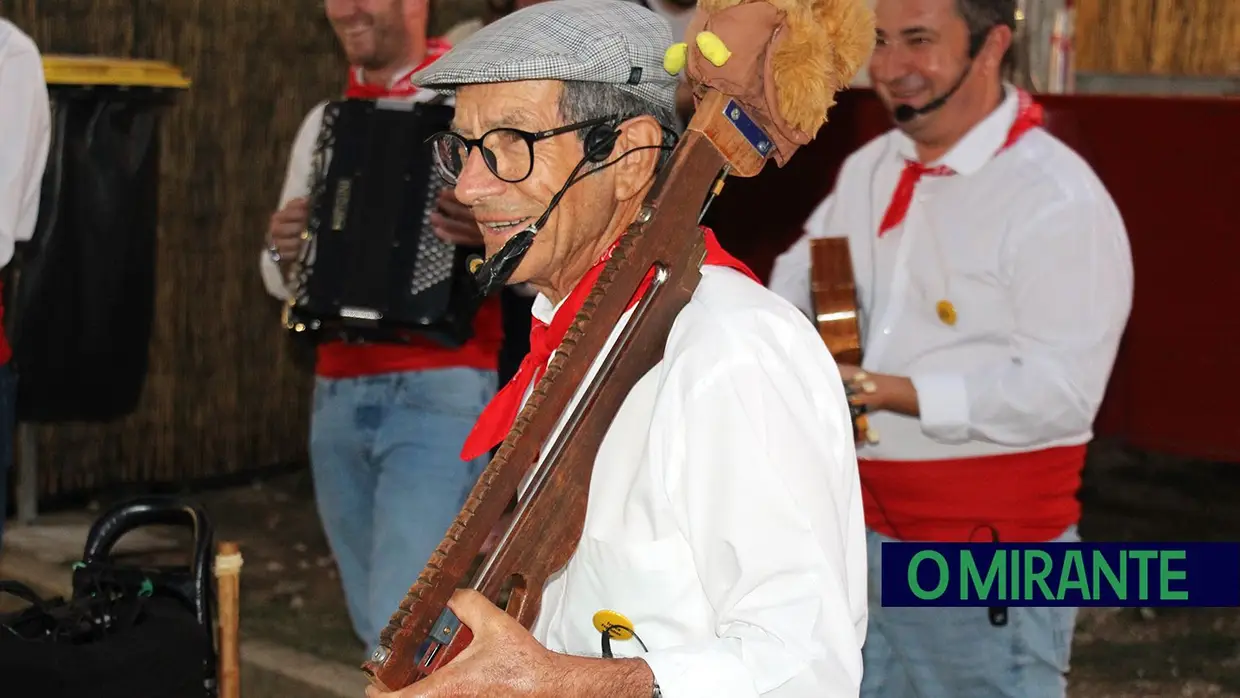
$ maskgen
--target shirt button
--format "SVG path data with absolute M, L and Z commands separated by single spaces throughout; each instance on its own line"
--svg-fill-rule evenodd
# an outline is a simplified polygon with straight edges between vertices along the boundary
M 884 328 L 882 331 L 884 335 L 890 335 L 891 333 L 891 329 L 889 328 Z

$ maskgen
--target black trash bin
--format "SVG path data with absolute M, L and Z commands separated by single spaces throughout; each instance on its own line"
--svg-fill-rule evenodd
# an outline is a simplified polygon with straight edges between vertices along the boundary
M 52 111 L 52 134 L 38 220 L 32 240 L 18 247 L 5 287 L 5 321 L 18 379 L 17 416 L 19 422 L 110 421 L 135 410 L 147 371 L 155 286 L 155 255 L 159 177 L 160 127 L 162 112 L 189 83 L 177 68 L 164 63 L 99 57 L 46 56 L 43 60 Z

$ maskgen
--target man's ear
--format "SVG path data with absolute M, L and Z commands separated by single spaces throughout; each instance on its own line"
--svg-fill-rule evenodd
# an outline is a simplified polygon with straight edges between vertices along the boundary
M 997 76 L 1002 69 L 1003 58 L 1011 47 L 1013 38 L 1012 30 L 1007 25 L 998 25 L 990 30 L 980 52 L 978 59 L 982 68 L 982 72 L 988 76 Z
M 662 128 L 654 118 L 644 114 L 621 123 L 617 128 L 620 132 L 610 158 L 616 163 L 607 169 L 613 169 L 617 199 L 623 201 L 643 194 L 654 176 L 657 163 L 663 151 L 658 148 L 664 143 Z

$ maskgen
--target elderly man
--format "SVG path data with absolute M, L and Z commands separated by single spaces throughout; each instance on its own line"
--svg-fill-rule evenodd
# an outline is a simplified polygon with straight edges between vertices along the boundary
M 859 448 L 869 545 L 871 605 L 863 694 L 868 698 L 1034 696 L 1064 696 L 1075 614 L 1073 608 L 886 608 L 878 604 L 884 541 L 1075 542 L 1080 509 L 1076 496 L 1093 421 L 1103 396 L 1132 301 L 1132 265 L 1124 223 L 1104 185 L 1079 156 L 1041 127 L 1041 108 L 1028 96 L 1003 81 L 1016 11 L 1015 0 L 877 0 L 877 42 L 869 70 L 877 92 L 898 126 L 846 160 L 831 196 L 808 218 L 806 235 L 776 261 L 770 286 L 811 313 L 809 243 L 811 237 L 848 237 L 857 276 L 865 355 L 863 366 L 840 367 L 863 388 L 857 399 L 870 407 L 881 442 Z
M 569 563 L 547 583 L 532 635 L 475 592 L 458 592 L 450 606 L 474 634 L 473 645 L 451 664 L 394 696 L 531 695 L 634 697 L 756 696 L 832 698 L 857 695 L 866 611 L 863 525 L 848 409 L 840 376 L 817 334 L 793 306 L 766 289 L 710 237 L 700 285 L 674 324 L 660 362 L 628 393 L 596 457 L 583 535 Z M 456 93 L 456 126 L 435 144 L 458 199 L 473 210 L 492 256 L 518 231 L 540 217 L 580 163 L 587 174 L 569 187 L 507 281 L 535 286 L 532 369 L 544 365 L 566 322 L 576 313 L 614 243 L 635 218 L 666 156 L 664 130 L 673 128 L 677 79 L 663 71 L 662 58 L 673 39 L 665 21 L 637 4 L 615 0 L 558 0 L 521 10 L 483 29 L 414 77 L 418 84 Z M 506 434 L 513 417 L 500 394 L 466 443 L 467 455 L 489 448 Z M 614 657 L 599 657 L 602 637 L 595 622 L 598 612 L 634 630 L 633 639 L 611 641 Z M 535 370 L 522 370 L 504 393 L 527 394 Z

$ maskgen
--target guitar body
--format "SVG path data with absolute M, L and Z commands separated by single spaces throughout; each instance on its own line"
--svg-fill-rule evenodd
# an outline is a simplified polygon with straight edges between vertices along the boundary
M 811 266 L 811 289 L 816 328 L 832 355 L 841 363 L 856 365 L 861 365 L 861 345 L 855 280 L 847 238 L 816 238 L 810 240 Z
M 811 275 L 810 283 L 815 324 L 827 348 L 839 363 L 860 366 L 862 362 L 862 354 L 858 305 L 856 299 L 856 285 L 847 238 L 831 238 L 810 239 Z M 869 426 L 866 407 L 852 402 L 853 383 L 845 383 L 850 393 L 850 407 L 856 438 L 862 443 L 877 443 L 876 433 Z

